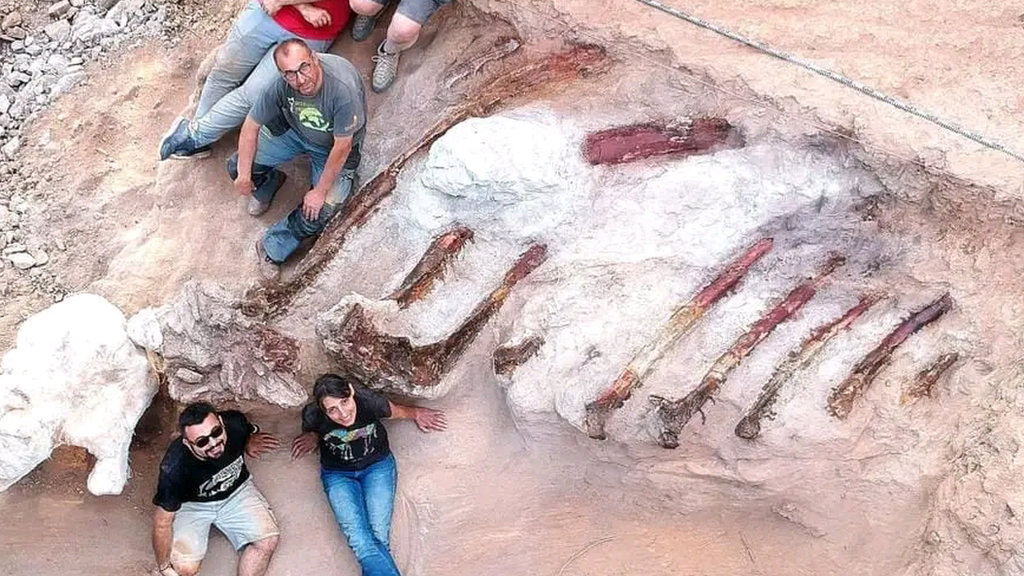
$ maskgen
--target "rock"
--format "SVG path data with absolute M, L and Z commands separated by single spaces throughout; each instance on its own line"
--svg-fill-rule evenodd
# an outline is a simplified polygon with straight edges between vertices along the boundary
M 7 35 L 17 40 L 24 40 L 27 36 L 27 32 L 22 28 L 16 26 L 6 31 Z
M 79 8 L 83 6 L 84 2 L 84 0 L 69 0 L 70 5 L 75 8 Z
M 0 148 L 0 152 L 8 159 L 13 159 L 20 148 L 20 138 L 15 137 Z
M 5 16 L 1 22 L 0 20 L 0 30 L 7 31 L 21 24 L 22 22 L 22 17 L 19 11 L 14 11 Z
M 14 52 L 20 52 L 24 50 L 24 42 L 21 40 L 16 40 L 10 44 L 11 50 Z
M 85 73 L 80 71 L 72 72 L 71 67 L 68 68 L 69 74 L 62 77 L 56 82 L 52 88 L 51 93 L 54 98 L 61 96 L 76 85 L 87 76 Z
M 118 22 L 122 26 L 126 23 L 130 16 L 142 9 L 145 0 L 120 0 L 108 11 L 104 17 L 105 20 Z
M 37 56 L 43 52 L 43 47 L 38 44 L 31 44 L 25 46 L 25 52 L 31 56 Z
M 175 373 L 175 378 L 190 384 L 200 384 L 203 378 L 202 374 L 186 368 L 179 368 Z
M 63 42 L 69 38 L 71 33 L 71 24 L 66 20 L 62 19 L 52 23 L 44 27 L 44 33 L 52 40 L 59 42 Z
M 7 489 L 48 457 L 58 439 L 64 443 L 85 448 L 98 459 L 87 480 L 87 490 L 96 495 L 121 493 L 128 476 L 128 450 L 135 426 L 157 390 L 145 354 L 132 344 L 124 330 L 125 319 L 120 310 L 100 296 L 80 293 L 31 317 L 22 324 L 16 337 L 16 347 L 4 355 L 0 372 L 0 405 L 6 408 L 0 415 L 0 438 L 4 438 L 4 450 L 0 452 L 0 491 Z
M 48 13 L 51 18 L 60 18 L 66 15 L 71 8 L 71 4 L 66 0 L 61 0 L 49 6 Z
M 24 244 L 20 243 L 11 243 L 2 250 L 2 255 L 7 256 L 12 254 L 26 252 L 27 248 Z
M 306 401 L 306 391 L 296 378 L 299 367 L 297 341 L 241 313 L 239 300 L 218 286 L 188 282 L 174 300 L 161 307 L 144 309 L 129 320 L 127 331 L 135 343 L 162 356 L 170 396 L 179 402 L 242 400 L 260 400 L 286 407 L 297 406 Z M 196 383 L 189 372 L 201 375 Z
M 54 53 L 47 58 L 46 65 L 51 71 L 59 75 L 64 73 L 69 68 L 69 62 L 66 57 L 58 53 Z M 62 20 L 67 27 L 67 32 L 70 33 L 70 24 Z
M 35 266 L 41 266 L 46 265 L 49 261 L 49 257 L 47 253 L 40 249 L 38 250 L 28 252 L 35 261 Z
M 36 265 L 36 262 L 34 258 L 26 252 L 17 252 L 4 257 L 13 264 L 17 269 L 26 270 Z
M 3 94 L 0 94 L 0 115 L 6 114 L 9 109 L 11 105 L 11 101 L 9 97 Z

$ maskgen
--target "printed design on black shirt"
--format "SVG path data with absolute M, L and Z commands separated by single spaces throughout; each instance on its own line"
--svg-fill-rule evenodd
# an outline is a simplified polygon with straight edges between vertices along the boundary
M 371 423 L 364 427 L 351 430 L 337 429 L 325 434 L 323 438 L 333 454 L 343 461 L 351 461 L 364 458 L 374 452 L 374 441 L 377 437 L 377 428 L 376 423 Z M 357 456 L 353 454 L 352 442 L 363 439 L 361 453 Z
M 201 498 L 211 498 L 222 493 L 226 492 L 232 488 L 238 480 L 241 475 L 244 464 L 243 456 L 239 456 L 236 460 L 218 472 L 212 477 L 201 485 L 198 490 L 198 496 Z
M 313 105 L 309 103 L 298 101 L 292 97 L 287 97 L 289 110 L 298 120 L 301 125 L 312 130 L 323 132 L 331 132 L 332 128 L 329 120 L 325 119 L 321 111 Z

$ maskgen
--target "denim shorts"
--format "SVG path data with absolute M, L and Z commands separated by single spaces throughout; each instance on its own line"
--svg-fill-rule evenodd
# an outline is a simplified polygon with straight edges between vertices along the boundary
M 400 0 L 397 12 L 421 25 L 425 24 L 430 17 L 438 9 L 452 0 Z M 388 4 L 388 0 L 370 0 L 383 6 Z
M 213 502 L 185 502 L 175 514 L 172 527 L 173 537 L 171 564 L 198 563 L 205 557 L 211 525 L 216 526 L 227 538 L 235 549 L 239 550 L 246 545 L 280 533 L 276 519 L 267 501 L 250 478 L 235 490 L 227 499 Z

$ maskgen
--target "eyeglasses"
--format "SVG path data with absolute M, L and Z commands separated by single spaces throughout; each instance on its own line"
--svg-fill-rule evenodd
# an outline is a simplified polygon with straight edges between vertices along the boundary
M 223 435 L 224 429 L 222 425 L 217 425 L 210 431 L 209 435 L 201 436 L 190 443 L 199 448 L 203 448 L 207 446 L 211 440 L 218 438 Z
M 305 61 L 295 70 L 281 70 L 282 76 L 288 81 L 293 82 L 297 80 L 299 75 L 306 77 L 310 76 L 313 67 L 309 61 Z

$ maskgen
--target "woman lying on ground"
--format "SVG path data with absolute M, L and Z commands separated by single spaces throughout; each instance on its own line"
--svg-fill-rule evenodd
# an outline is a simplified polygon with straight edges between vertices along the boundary
M 441 431 L 446 428 L 445 414 L 441 411 L 392 403 L 380 394 L 362 386 L 356 380 L 326 373 L 318 378 L 313 389 L 314 400 L 302 410 L 302 432 L 292 443 L 292 458 L 299 458 L 319 446 L 323 487 L 336 519 L 361 566 L 363 576 L 400 576 L 390 551 L 389 540 L 396 484 L 396 463 L 388 445 L 387 433 L 380 420 L 385 418 L 412 419 L 423 432 Z

